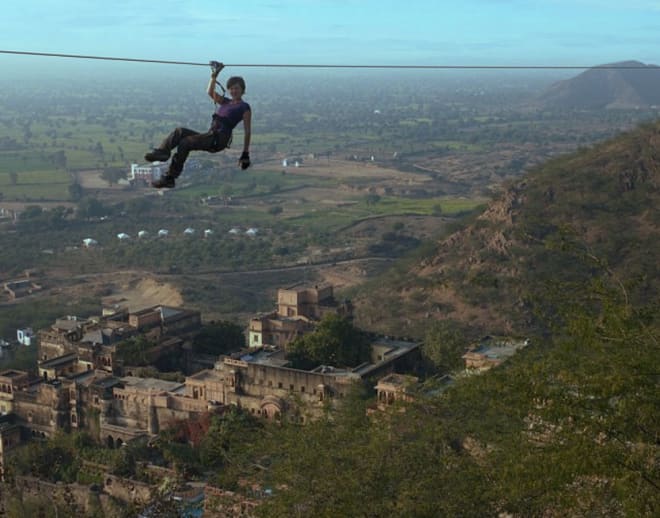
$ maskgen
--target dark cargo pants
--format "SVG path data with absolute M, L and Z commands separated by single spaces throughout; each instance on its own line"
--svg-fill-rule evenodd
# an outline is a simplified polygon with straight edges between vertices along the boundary
M 185 128 L 179 127 L 174 130 L 164 139 L 159 148 L 170 152 L 176 147 L 176 152 L 173 156 L 169 168 L 168 175 L 172 176 L 176 178 L 181 174 L 185 162 L 191 150 L 201 150 L 213 153 L 221 151 L 227 147 L 231 139 L 231 133 L 212 131 L 201 133 Z

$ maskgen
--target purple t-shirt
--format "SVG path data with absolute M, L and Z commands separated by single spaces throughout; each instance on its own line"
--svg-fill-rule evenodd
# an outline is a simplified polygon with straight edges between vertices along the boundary
M 242 121 L 245 113 L 251 109 L 249 104 L 243 101 L 236 103 L 232 103 L 231 99 L 224 97 L 223 103 L 218 106 L 213 116 L 212 124 L 210 129 L 213 131 L 222 131 L 231 133 L 238 123 Z

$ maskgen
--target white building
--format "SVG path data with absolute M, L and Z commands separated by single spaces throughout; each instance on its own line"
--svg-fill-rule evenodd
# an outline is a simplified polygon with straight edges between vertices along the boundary
M 235 227 L 230 230 L 229 229 L 229 234 L 234 235 L 239 235 L 241 232 L 242 231 L 238 228 Z
M 195 234 L 195 229 L 189 227 L 184 230 L 184 235 L 191 236 Z
M 208 229 L 204 230 L 204 237 L 207 238 L 211 237 L 213 234 L 214 233 L 212 229 Z
M 158 232 L 158 237 L 161 238 L 167 237 L 169 235 L 169 231 L 165 229 L 160 229 Z
M 258 233 L 258 229 L 254 228 L 251 228 L 246 231 L 246 235 L 253 237 L 257 235 Z
M 151 184 L 152 181 L 161 177 L 167 170 L 167 163 L 155 162 L 151 164 L 141 165 L 134 163 L 131 164 L 131 170 L 127 180 L 132 183 L 142 183 Z
M 89 248 L 90 248 L 94 247 L 98 245 L 98 242 L 95 240 L 91 238 L 85 238 L 84 240 L 83 238 L 83 243 L 84 247 Z
M 27 328 L 23 329 L 17 329 L 17 338 L 18 342 L 22 345 L 28 346 L 32 345 L 35 338 L 34 332 L 33 332 L 32 328 Z
M 129 235 L 125 233 L 119 233 L 117 236 L 117 238 L 121 241 L 125 241 L 130 239 L 130 235 Z
M 138 233 L 138 238 L 140 238 L 140 239 L 148 237 L 149 234 L 148 231 L 144 230 L 140 230 Z
M 13 210 L 8 209 L 0 207 L 0 219 L 8 219 L 13 221 L 17 221 L 19 213 Z

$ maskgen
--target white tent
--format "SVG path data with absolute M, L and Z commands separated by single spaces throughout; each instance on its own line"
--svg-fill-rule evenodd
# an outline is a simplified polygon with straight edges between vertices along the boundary
M 165 229 L 160 229 L 158 232 L 158 237 L 166 237 L 169 235 L 169 231 Z
M 251 228 L 246 231 L 246 235 L 253 237 L 257 235 L 258 231 L 259 230 L 255 228 Z
M 84 239 L 83 240 L 83 245 L 88 248 L 93 247 L 98 245 L 98 242 L 95 240 L 91 238 L 86 238 Z
M 140 230 L 138 233 L 138 238 L 144 238 L 148 236 L 149 234 L 149 232 L 145 230 Z
M 117 236 L 117 238 L 121 241 L 129 240 L 131 236 L 125 233 L 119 233 Z
M 184 234 L 187 235 L 193 235 L 195 233 L 195 229 L 189 227 L 184 230 Z
M 213 233 L 214 233 L 212 229 L 208 229 L 204 230 L 204 237 L 207 238 L 213 235 Z

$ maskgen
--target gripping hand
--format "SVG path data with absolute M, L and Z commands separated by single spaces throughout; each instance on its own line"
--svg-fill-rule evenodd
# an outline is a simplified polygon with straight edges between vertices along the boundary
M 249 153 L 250 152 L 244 151 L 239 159 L 239 166 L 240 166 L 242 170 L 246 170 L 251 165 Z
M 224 67 L 224 64 L 220 62 L 216 61 L 210 61 L 209 64 L 211 68 L 211 73 L 213 77 L 217 76 Z

